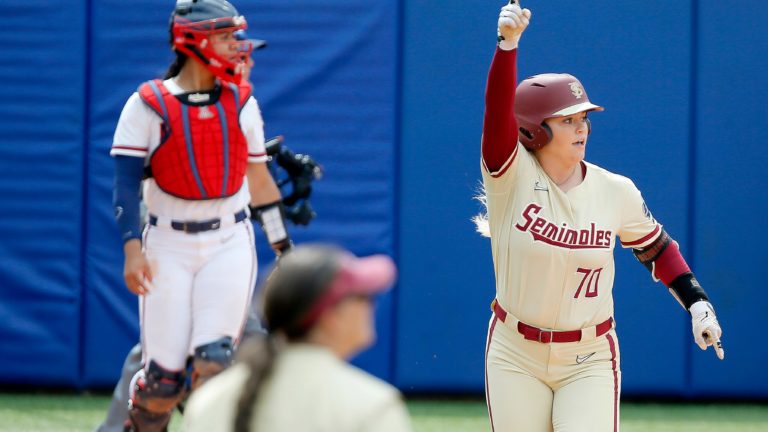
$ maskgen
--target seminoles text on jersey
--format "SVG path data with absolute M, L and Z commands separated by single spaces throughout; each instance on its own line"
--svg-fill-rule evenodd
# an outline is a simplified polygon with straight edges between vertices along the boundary
M 190 200 L 202 200 L 231 196 L 240 189 L 246 172 L 248 155 L 247 142 L 239 123 L 240 112 L 250 96 L 250 86 L 227 83 L 213 91 L 175 96 L 170 93 L 161 80 L 154 80 L 143 84 L 138 90 L 142 100 L 163 119 L 160 144 L 150 157 L 150 171 L 160 188 L 171 195 Z
M 540 241 L 555 246 L 570 249 L 607 249 L 611 247 L 612 231 L 597 228 L 594 222 L 590 222 L 590 228 L 577 230 L 569 227 L 566 223 L 558 224 L 538 215 L 543 207 L 531 202 L 521 213 L 521 221 L 515 224 L 515 228 L 522 232 L 529 232 L 535 241 Z

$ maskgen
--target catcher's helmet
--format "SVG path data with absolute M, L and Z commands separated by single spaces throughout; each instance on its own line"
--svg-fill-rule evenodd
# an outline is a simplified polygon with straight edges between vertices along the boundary
M 239 40 L 233 43 L 237 44 L 237 50 L 242 53 L 236 62 L 231 61 L 216 54 L 209 39 L 214 33 L 244 30 L 247 26 L 245 18 L 239 14 L 235 7 L 225 0 L 178 0 L 174 11 L 171 16 L 171 30 L 172 44 L 175 49 L 195 59 L 201 63 L 215 75 L 224 80 L 239 83 L 242 75 L 243 59 L 249 55 L 253 48 L 253 43 L 249 40 Z
M 577 78 L 569 74 L 559 74 L 549 73 L 532 76 L 522 81 L 516 88 L 515 105 L 515 115 L 519 128 L 519 139 L 526 148 L 533 150 L 540 148 L 549 143 L 552 138 L 552 133 L 550 129 L 543 121 L 549 118 L 563 117 L 586 111 L 603 111 L 603 107 L 591 103 L 583 86 Z

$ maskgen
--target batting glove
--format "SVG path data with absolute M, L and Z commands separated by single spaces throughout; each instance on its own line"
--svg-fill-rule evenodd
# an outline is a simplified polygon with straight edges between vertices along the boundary
M 530 9 L 521 9 L 516 0 L 513 1 L 501 8 L 498 23 L 498 34 L 499 46 L 505 50 L 511 50 L 517 48 L 519 40 L 523 32 L 528 26 L 531 15 Z
M 724 360 L 724 351 L 720 339 L 722 332 L 713 308 L 709 302 L 701 300 L 693 304 L 689 309 L 692 319 L 692 326 L 694 338 L 696 343 L 702 350 L 706 350 L 708 346 L 712 346 L 719 359 Z

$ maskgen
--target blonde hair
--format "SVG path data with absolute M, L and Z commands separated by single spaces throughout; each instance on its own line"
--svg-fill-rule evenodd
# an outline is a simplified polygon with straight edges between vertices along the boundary
M 484 211 L 476 215 L 471 219 L 475 226 L 476 231 L 482 236 L 490 238 L 491 236 L 489 223 L 488 219 L 487 208 L 487 194 L 484 186 L 481 184 L 478 189 L 479 189 L 479 193 L 474 198 L 482 204 Z

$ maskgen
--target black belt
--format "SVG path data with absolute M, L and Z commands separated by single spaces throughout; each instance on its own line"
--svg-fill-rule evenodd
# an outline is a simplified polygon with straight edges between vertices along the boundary
M 221 219 L 218 218 L 205 221 L 191 221 L 187 222 L 181 221 L 171 221 L 171 226 L 174 230 L 181 231 L 188 233 L 196 233 L 214 230 L 218 230 L 221 226 Z M 247 218 L 247 214 L 245 210 L 242 210 L 234 214 L 234 222 L 239 223 Z M 149 224 L 157 227 L 158 217 L 150 214 L 149 217 Z

